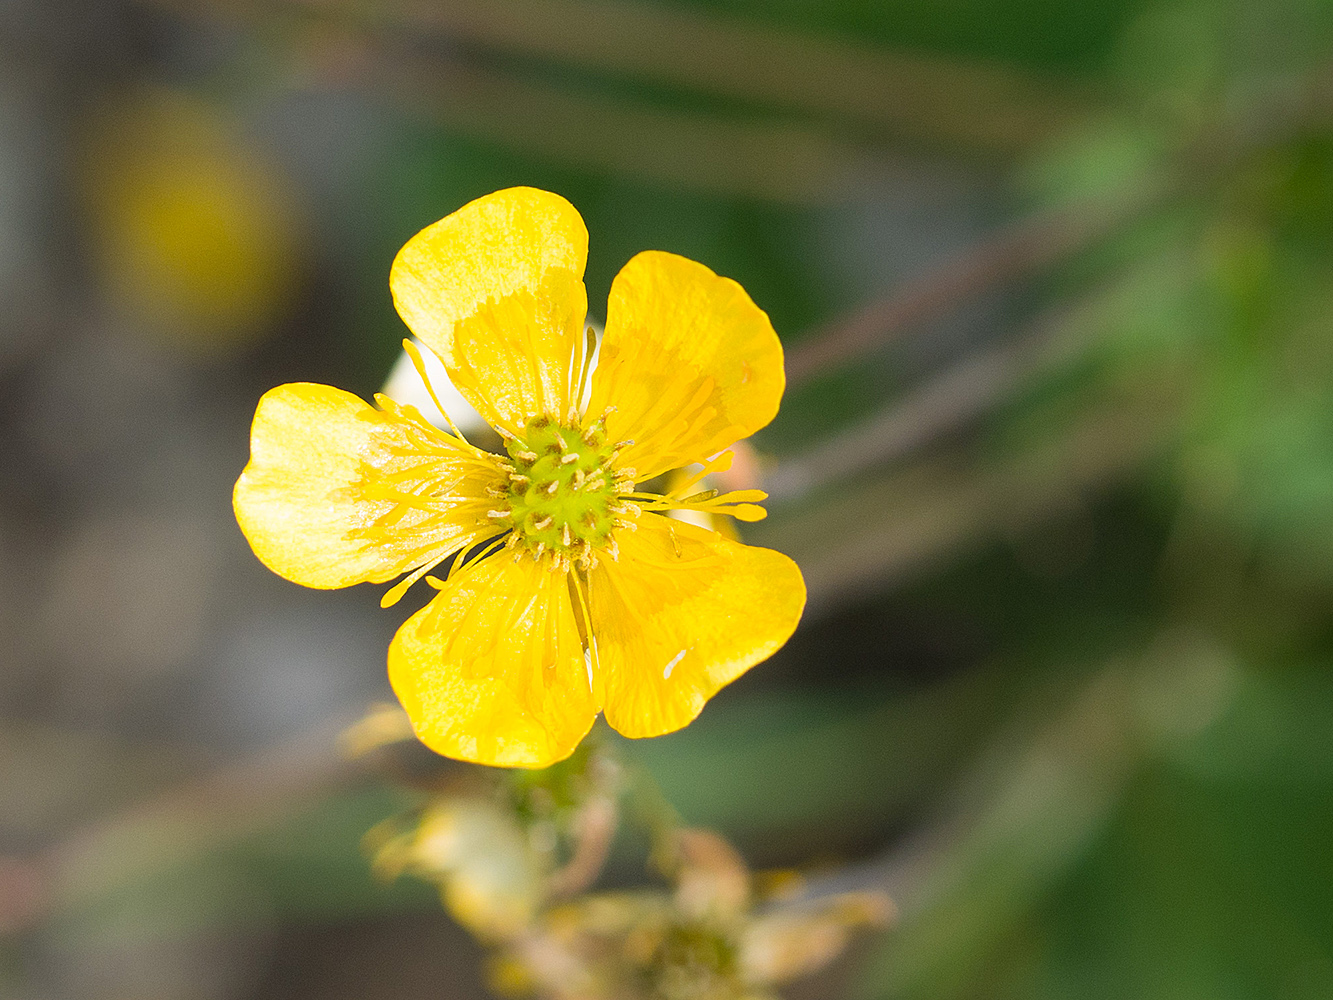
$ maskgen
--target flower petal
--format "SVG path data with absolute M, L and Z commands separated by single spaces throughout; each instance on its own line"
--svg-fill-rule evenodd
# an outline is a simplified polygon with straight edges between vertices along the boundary
M 389 679 L 419 738 L 432 750 L 450 757 L 495 766 L 545 767 L 570 755 L 590 728 L 597 712 L 566 575 L 526 557 L 516 562 L 503 553 L 473 563 L 451 578 L 431 604 L 406 622 L 389 647 Z
M 706 458 L 769 423 L 776 414 L 785 383 L 782 348 L 766 314 L 755 305 L 740 285 L 693 261 L 661 251 L 645 251 L 632 258 L 614 279 L 609 299 L 607 321 L 598 367 L 593 374 L 588 413 L 594 417 L 614 405 L 606 425 L 613 440 L 632 440 L 636 443 L 621 454 L 618 465 L 635 468 L 639 481 Z
M 295 383 L 277 387 L 261 397 L 251 429 L 251 458 L 235 485 L 233 504 L 237 521 L 259 559 L 280 576 L 308 587 L 337 588 L 364 581 L 383 582 L 495 533 L 486 517 L 485 487 L 502 481 L 501 472 L 458 440 L 411 418 L 412 410 L 380 411 L 352 394 L 326 385 Z
M 772 550 L 740 544 L 696 525 L 645 513 L 636 532 L 618 534 L 619 561 L 601 561 L 589 575 L 589 598 L 607 721 L 621 733 L 632 738 L 653 736 L 679 729 L 695 719 L 711 695 L 777 650 L 794 631 L 805 603 L 805 589 L 799 568 L 790 558 Z
M 555 194 L 518 186 L 473 201 L 417 234 L 401 249 L 392 266 L 390 284 L 397 311 L 414 334 L 440 356 L 458 392 L 494 425 L 518 434 L 530 418 L 542 413 L 564 419 L 576 393 L 572 356 L 582 337 L 587 305 L 583 281 L 588 235 L 581 217 L 569 202 Z

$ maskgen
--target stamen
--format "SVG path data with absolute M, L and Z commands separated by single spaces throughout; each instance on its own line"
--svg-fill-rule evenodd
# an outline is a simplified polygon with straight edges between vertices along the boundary
M 596 335 L 592 326 L 588 325 L 585 329 L 583 338 L 579 345 L 578 372 L 578 382 L 576 391 L 573 395 L 571 402 L 571 411 L 581 409 L 591 369 L 596 347 Z M 575 421 L 572 414 L 570 423 L 574 425 Z
M 730 450 L 726 450 L 713 458 L 703 463 L 699 471 L 691 475 L 666 496 L 678 497 L 693 487 L 710 474 L 727 471 L 731 468 L 736 454 Z
M 496 537 L 469 550 L 462 550 L 455 559 L 446 576 L 446 581 L 451 580 L 461 571 L 469 567 L 479 564 L 482 560 L 506 547 L 510 546 L 513 534 Z
M 466 442 L 466 438 L 459 429 L 437 396 L 431 383 L 425 367 L 424 361 L 415 343 L 410 339 L 404 339 L 403 346 L 432 400 L 443 416 L 453 434 L 462 441 Z

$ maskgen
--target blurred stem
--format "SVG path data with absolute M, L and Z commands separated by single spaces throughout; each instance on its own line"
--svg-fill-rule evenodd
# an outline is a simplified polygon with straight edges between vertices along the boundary
M 627 808 L 634 822 L 648 832 L 650 843 L 649 864 L 660 873 L 666 874 L 674 868 L 676 847 L 673 833 L 684 825 L 681 817 L 674 805 L 669 801 L 651 772 L 640 764 L 631 764 L 627 771 Z
M 1095 403 L 1049 439 L 988 469 L 978 469 L 954 456 L 919 462 L 901 471 L 811 498 L 802 508 L 747 527 L 746 541 L 781 549 L 800 563 L 809 593 L 806 620 L 867 591 L 880 589 L 986 541 L 1036 524 L 1080 496 L 1100 491 L 1125 478 L 1177 434 L 1179 400 L 1174 385 L 1146 383 L 1135 396 Z
M 903 920 L 865 980 L 874 984 L 875 996 L 972 997 L 1018 919 L 1041 899 L 1099 835 L 1127 784 L 1142 766 L 1225 711 L 1234 692 L 1230 660 L 1203 637 L 1168 629 L 1137 659 L 1110 662 L 1075 684 L 1056 678 L 1041 686 L 988 749 L 975 754 L 976 765 L 947 801 L 943 812 L 877 860 L 809 882 L 806 892 L 813 899 L 853 890 L 886 890 L 899 906 Z
M 1094 201 L 1025 219 L 1003 229 L 936 268 L 908 281 L 890 296 L 854 312 L 801 339 L 785 354 L 788 389 L 795 388 L 883 347 L 923 324 L 940 320 L 971 300 L 1033 275 L 1102 240 L 1137 217 L 1157 201 L 1157 193 L 1146 190 L 1115 201 Z
M 137 806 L 94 821 L 78 833 L 54 845 L 26 863 L 42 890 L 42 901 L 32 908 L 31 917 L 58 916 L 89 910 L 120 891 L 146 883 L 168 870 L 188 866 L 223 848 L 272 827 L 321 801 L 345 782 L 354 769 L 333 749 L 349 720 L 342 720 L 314 729 L 285 744 L 267 749 L 240 763 L 176 787 Z
M 1087 97 L 1062 80 L 1040 78 L 1014 68 L 889 51 L 866 44 L 786 31 L 751 20 L 625 0 L 477 0 L 464 6 L 393 0 L 384 6 L 395 23 L 510 52 L 556 59 L 598 72 L 616 72 L 652 81 L 901 132 L 973 149 L 1014 151 L 1057 131 L 1087 107 Z
M 597 796 L 581 807 L 576 818 L 574 835 L 575 845 L 574 854 L 566 864 L 551 875 L 548 881 L 548 894 L 553 898 L 572 896 L 588 888 L 603 870 L 618 826 L 618 809 L 614 800 L 605 796 Z
M 1132 676 L 1122 665 L 1111 665 L 1091 679 L 1052 715 L 1049 691 L 1043 691 L 1025 719 L 978 760 L 982 762 L 957 797 L 959 804 L 876 864 L 863 868 L 859 880 L 848 875 L 812 891 L 844 891 L 849 884 L 887 889 L 899 905 L 904 921 L 870 977 L 888 995 L 913 995 L 927 985 L 944 991 L 920 995 L 952 996 L 947 984 L 967 981 L 1008 929 L 1010 917 L 1035 901 L 1072 862 L 1100 828 L 1138 759 Z
M 1013 155 L 1087 117 L 1094 104 L 1093 93 L 1064 79 L 1040 76 L 1015 67 L 889 50 L 873 45 L 781 29 L 762 22 L 631 0 L 473 0 L 468 4 L 391 0 L 371 6 L 352 0 L 292 0 L 278 8 L 316 16 L 327 23 L 386 39 L 443 40 L 511 56 L 570 65 L 596 75 L 616 75 L 763 106 L 788 115 L 811 116 L 846 125 L 857 136 L 866 131 L 988 155 Z M 272 19 L 275 5 L 245 0 L 215 0 L 206 4 L 184 4 L 177 0 L 155 0 L 180 16 L 221 15 Z
M 1026 331 L 999 344 L 975 350 L 924 386 L 914 390 L 865 421 L 827 439 L 803 454 L 786 457 L 763 481 L 774 505 L 798 502 L 808 494 L 854 474 L 882 466 L 906 456 L 961 428 L 1008 400 L 1043 371 L 1066 364 L 1093 345 L 1104 326 L 1102 314 L 1111 297 L 1102 291 L 1078 305 L 1057 307 L 1030 324 Z
M 629 177 L 673 188 L 800 205 L 824 202 L 883 170 L 884 156 L 830 135 L 822 129 L 798 122 L 751 119 L 658 107 L 594 92 L 578 92 L 534 83 L 517 76 L 460 60 L 394 52 L 369 42 L 367 75 L 375 88 L 446 127 L 514 149 L 594 172 Z

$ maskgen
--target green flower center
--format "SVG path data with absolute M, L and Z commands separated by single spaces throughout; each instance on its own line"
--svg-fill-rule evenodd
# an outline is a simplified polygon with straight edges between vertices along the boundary
M 539 557 L 545 552 L 587 562 L 592 552 L 606 546 L 616 525 L 617 499 L 623 490 L 624 473 L 618 478 L 610 464 L 617 449 L 608 442 L 601 419 L 585 428 L 561 425 L 544 416 L 530 420 L 522 436 L 508 441 L 507 448 L 514 470 L 510 475 L 506 500 L 515 546 Z

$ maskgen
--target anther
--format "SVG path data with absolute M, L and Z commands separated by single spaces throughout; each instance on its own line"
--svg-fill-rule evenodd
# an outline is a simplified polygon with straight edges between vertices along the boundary
M 520 451 L 515 454 L 516 458 L 530 465 L 536 462 L 539 456 L 535 453 L 530 451 Z
M 544 492 L 553 496 L 559 489 L 560 485 L 559 480 L 553 480 L 549 481 L 544 488 Z
M 572 484 L 575 490 L 581 489 L 586 477 L 585 473 L 579 469 L 575 469 L 573 473 Z
M 605 550 L 612 561 L 618 561 L 619 553 L 618 544 L 614 538 L 610 538 L 605 546 Z
M 531 481 L 529 477 L 515 473 L 509 476 L 510 481 L 517 489 L 523 489 L 527 487 Z
M 544 531 L 550 528 L 553 524 L 553 518 L 550 514 L 537 519 L 533 523 L 533 528 L 537 531 Z
M 567 522 L 562 525 L 561 534 L 562 543 L 567 547 L 571 546 L 572 536 L 569 524 Z
M 559 464 L 563 465 L 567 465 L 578 461 L 580 456 L 575 452 L 571 452 L 562 456 Z
M 485 491 L 486 495 L 489 497 L 497 499 L 503 499 L 508 495 L 508 491 L 500 487 L 492 486 L 488 486 Z
M 492 510 L 487 512 L 487 517 L 494 520 L 502 520 L 510 518 L 510 512 L 506 511 Z

